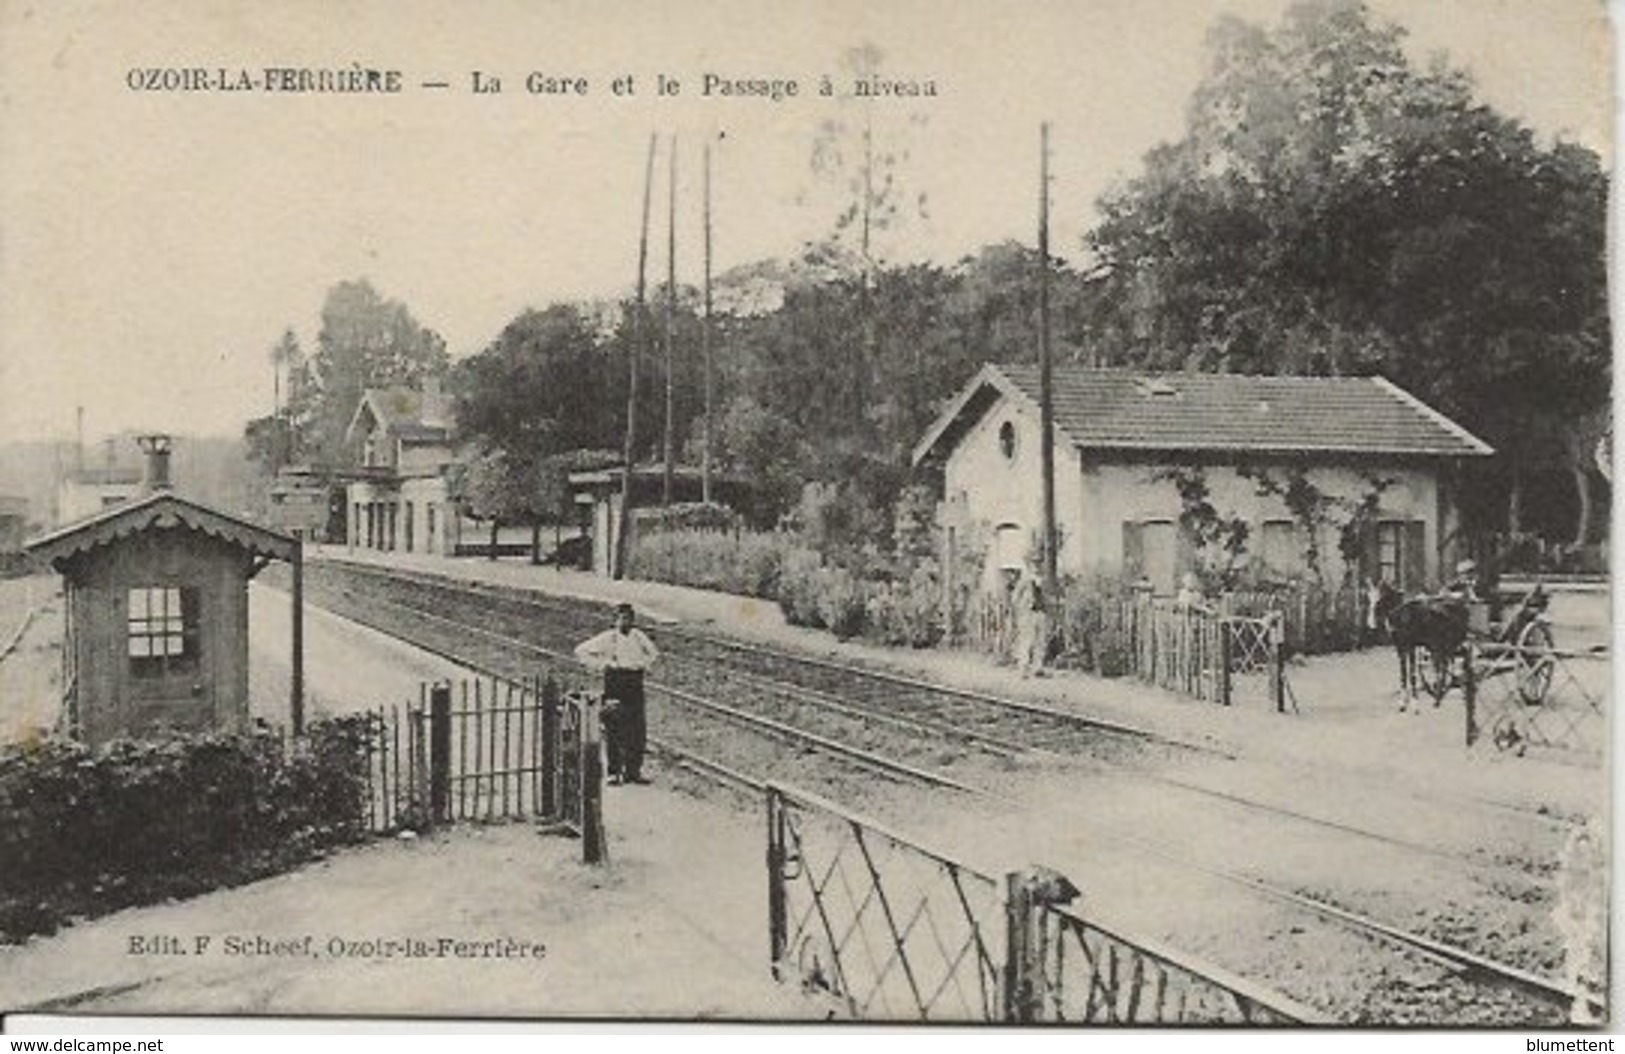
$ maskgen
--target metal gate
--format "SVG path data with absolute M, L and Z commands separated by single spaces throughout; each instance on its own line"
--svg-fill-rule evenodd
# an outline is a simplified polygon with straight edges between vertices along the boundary
M 995 876 L 918 845 L 902 834 L 808 792 L 770 783 L 767 790 L 770 959 L 775 977 L 828 1000 L 843 1017 L 884 1020 L 1173 1024 L 1247 1023 L 1254 1024 L 1325 1023 L 1316 1011 L 1193 959 L 1114 933 L 1064 908 L 1076 891 L 1060 873 L 1036 867 Z
M 843 1015 L 857 1018 L 998 1021 L 999 965 L 1003 960 L 1003 908 L 999 883 L 986 875 L 917 846 L 880 825 L 860 818 L 815 795 L 772 785 L 767 790 L 770 960 L 777 979 L 798 981 L 807 992 L 828 997 Z
M 1612 670 L 1606 646 L 1582 651 L 1526 645 L 1470 642 L 1464 659 L 1462 685 L 1466 701 L 1466 741 L 1469 748 L 1482 741 L 1498 750 L 1524 756 L 1530 748 L 1554 749 L 1599 759 L 1606 754 L 1609 743 L 1607 703 L 1610 694 Z
M 367 754 L 367 811 L 369 827 L 380 834 L 405 829 L 419 830 L 450 822 L 537 819 L 550 821 L 560 830 L 583 838 L 590 861 L 603 854 L 600 697 L 584 691 L 563 691 L 552 677 L 517 680 L 492 677 L 421 685 L 416 703 L 370 711 L 373 732 Z

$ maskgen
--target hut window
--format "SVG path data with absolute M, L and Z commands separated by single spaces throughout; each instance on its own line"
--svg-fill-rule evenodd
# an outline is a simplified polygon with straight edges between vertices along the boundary
M 143 677 L 195 670 L 198 660 L 199 606 L 197 589 L 190 587 L 139 587 L 129 590 L 127 649 L 133 675 Z

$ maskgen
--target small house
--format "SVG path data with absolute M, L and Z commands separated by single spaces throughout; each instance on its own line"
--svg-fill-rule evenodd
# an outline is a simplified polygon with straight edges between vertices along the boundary
M 1119 575 L 1171 593 L 1186 573 L 1220 565 L 1256 580 L 1291 581 L 1314 577 L 1335 587 L 1353 576 L 1390 581 L 1405 589 L 1423 588 L 1454 563 L 1459 529 L 1458 497 L 1462 462 L 1491 455 L 1491 447 L 1414 396 L 1381 377 L 1250 376 L 1196 373 L 1159 374 L 1066 366 L 1054 368 L 1052 389 L 1058 570 Z M 986 365 L 948 405 L 916 446 L 914 462 L 942 470 L 945 527 L 985 547 L 989 572 L 1020 565 L 1036 551 L 1043 520 L 1039 369 L 1031 365 Z
M 241 729 L 248 724 L 248 581 L 273 559 L 294 563 L 293 724 L 298 731 L 301 670 L 299 544 L 296 540 L 179 497 L 169 490 L 167 478 L 168 437 L 144 437 L 150 466 L 144 494 L 29 542 L 25 550 L 32 561 L 55 568 L 65 579 L 66 631 L 62 653 L 67 724 L 92 746 L 120 736 L 142 736 L 161 730 Z
M 138 469 L 116 466 L 110 463 L 104 466 L 79 469 L 64 476 L 59 483 L 56 497 L 57 523 L 68 523 L 94 515 L 107 508 L 132 499 L 141 491 L 142 475 Z
M 426 379 L 420 389 L 402 386 L 365 389 L 346 431 L 346 441 L 358 465 L 347 488 L 347 542 L 352 548 L 454 555 L 460 534 L 460 514 L 451 494 L 448 470 L 455 460 L 453 446 L 454 425 L 451 400 L 440 389 L 437 379 Z

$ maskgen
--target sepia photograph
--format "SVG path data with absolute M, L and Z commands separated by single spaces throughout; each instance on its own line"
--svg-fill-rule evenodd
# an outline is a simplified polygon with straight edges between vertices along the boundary
M 1542 1031 L 1570 1038 L 1611 1030 L 1613 344 L 1608 279 L 1616 34 L 1606 0 L 676 0 L 0 2 L 0 1032 L 72 1019 L 698 1023 Z

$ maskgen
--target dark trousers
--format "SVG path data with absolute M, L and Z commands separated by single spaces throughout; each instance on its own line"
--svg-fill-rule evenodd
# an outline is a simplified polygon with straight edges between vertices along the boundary
M 615 701 L 617 705 L 606 710 L 604 731 L 609 775 L 630 779 L 639 779 L 646 747 L 646 721 L 643 670 L 609 668 L 604 671 L 604 699 Z

